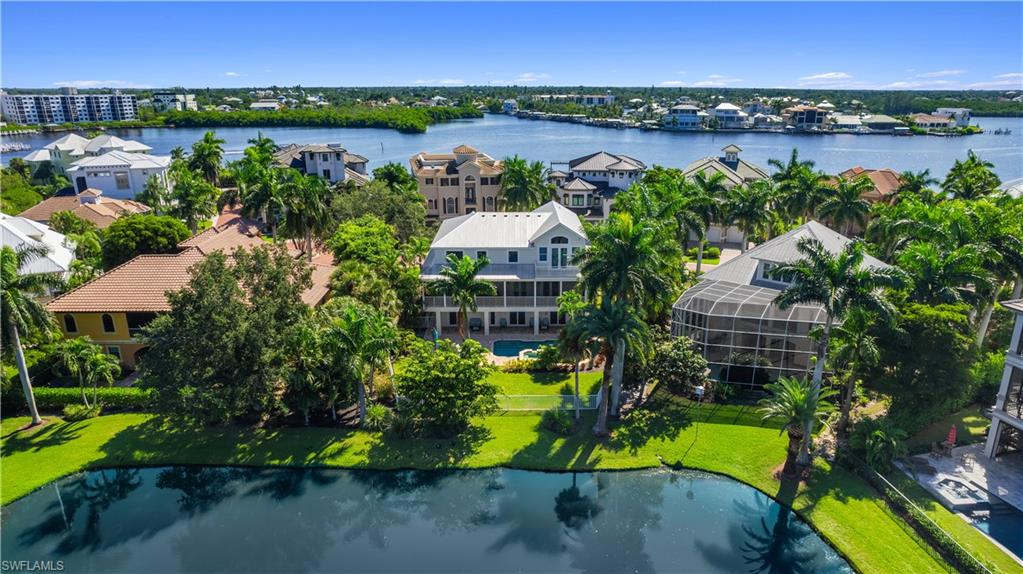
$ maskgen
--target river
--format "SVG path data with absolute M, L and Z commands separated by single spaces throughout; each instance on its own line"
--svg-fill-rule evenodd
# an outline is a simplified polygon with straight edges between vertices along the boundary
M 1004 182 L 1023 177 L 1023 118 L 974 118 L 974 123 L 988 131 L 980 135 L 946 138 L 926 136 L 855 135 L 849 134 L 822 135 L 771 133 L 709 133 L 621 130 L 487 114 L 483 119 L 462 120 L 430 126 L 426 134 L 405 134 L 383 129 L 309 128 L 219 128 L 214 131 L 226 141 L 227 160 L 238 158 L 247 141 L 261 132 L 278 143 L 338 143 L 370 160 L 370 169 L 391 161 L 407 165 L 408 158 L 418 152 L 444 152 L 466 143 L 498 159 L 515 154 L 542 162 L 565 161 L 600 150 L 629 155 L 650 164 L 681 168 L 702 157 L 719 154 L 722 147 L 734 143 L 742 148 L 741 158 L 765 167 L 769 158 L 786 159 L 793 147 L 799 149 L 801 157 L 815 161 L 818 168 L 832 174 L 856 166 L 918 171 L 929 168 L 932 175 L 942 178 L 956 159 L 964 158 L 969 148 L 995 164 L 995 170 Z M 153 153 L 166 155 L 177 146 L 188 148 L 207 130 L 199 128 L 145 128 L 108 131 L 116 136 L 139 140 L 153 147 Z M 37 149 L 63 134 L 35 134 L 7 137 L 4 141 L 23 142 Z M 24 156 L 27 152 L 3 154 L 3 165 L 12 157 Z M 994 135 L 997 128 L 1012 129 L 1011 135 Z

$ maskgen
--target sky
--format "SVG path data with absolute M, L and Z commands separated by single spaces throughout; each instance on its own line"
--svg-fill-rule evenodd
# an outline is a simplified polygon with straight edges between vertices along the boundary
M 459 85 L 596 86 L 780 87 L 874 89 L 1023 89 L 1023 2 L 799 3 L 491 3 L 272 3 L 10 2 L 0 0 L 0 86 L 9 88 L 98 87 L 122 88 L 292 86 L 455 86 Z M 59 13 L 59 25 L 43 25 Z

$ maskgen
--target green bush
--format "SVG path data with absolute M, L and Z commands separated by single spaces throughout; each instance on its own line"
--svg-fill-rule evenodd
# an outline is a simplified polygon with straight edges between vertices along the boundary
M 511 359 L 500 366 L 501 371 L 508 373 L 525 373 L 539 370 L 537 365 L 538 361 L 534 359 Z
M 563 359 L 557 345 L 540 345 L 536 352 L 536 356 L 534 362 L 536 370 L 545 371 L 554 371 L 559 369 L 563 363 Z
M 395 437 L 403 439 L 412 438 L 416 436 L 417 432 L 417 426 L 414 418 L 399 410 L 393 411 L 388 432 Z
M 147 391 L 133 387 L 107 387 L 95 389 L 98 401 L 103 406 L 120 410 L 144 411 L 149 407 L 151 394 Z M 68 405 L 78 405 L 82 403 L 81 390 L 76 387 L 39 387 L 34 389 L 36 402 L 39 409 L 52 412 L 61 411 Z M 20 405 L 24 405 L 24 400 L 18 392 Z M 88 388 L 90 399 L 94 390 Z
M 102 407 L 99 405 L 95 405 L 91 407 L 87 407 L 83 404 L 71 404 L 64 407 L 63 412 L 63 418 L 68 421 L 78 421 L 96 417 L 101 414 Z
M 572 434 L 573 430 L 573 420 L 571 415 L 566 411 L 555 407 L 544 411 L 540 423 L 543 428 L 560 435 L 566 436 Z
M 705 383 L 708 364 L 706 360 L 699 352 L 695 350 L 693 341 L 685 337 L 678 337 L 662 343 L 656 347 L 653 357 L 649 362 L 647 373 L 651 378 L 655 379 L 673 393 L 682 395 L 690 393 L 694 387 Z
M 858 423 L 854 427 L 850 437 L 850 447 L 855 454 L 866 461 L 871 468 L 880 472 L 885 472 L 891 469 L 891 464 L 893 460 L 906 454 L 906 447 L 903 441 L 907 438 L 907 434 L 886 418 L 880 419 L 866 419 Z
M 715 259 L 720 258 L 721 253 L 721 249 L 718 247 L 708 247 L 705 249 L 704 256 L 706 258 Z
M 970 368 L 970 372 L 973 395 L 973 400 L 985 404 L 994 404 L 1004 370 L 1005 357 L 1004 352 L 989 352 L 981 356 Z
M 363 427 L 367 430 L 381 432 L 388 430 L 391 426 L 393 415 L 392 411 L 385 406 L 380 404 L 370 404 L 367 409 L 366 416 Z

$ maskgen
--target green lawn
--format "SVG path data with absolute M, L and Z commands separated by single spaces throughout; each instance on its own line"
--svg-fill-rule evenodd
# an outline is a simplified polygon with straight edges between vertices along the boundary
M 931 443 L 945 440 L 953 423 L 957 426 L 957 443 L 961 445 L 985 441 L 985 434 L 990 424 L 990 420 L 983 416 L 981 404 L 973 404 L 946 416 L 936 421 L 908 439 L 906 444 L 910 448 L 923 446 L 928 448 Z
M 489 377 L 489 381 L 499 386 L 504 394 L 511 395 L 551 395 L 574 394 L 574 373 L 547 372 L 539 373 L 516 373 L 496 372 Z M 580 394 L 595 394 L 600 388 L 601 371 L 580 372 Z
M 797 492 L 781 488 L 771 473 L 782 461 L 786 439 L 777 428 L 763 424 L 752 406 L 696 405 L 658 391 L 650 401 L 653 408 L 634 411 L 617 427 L 613 440 L 596 441 L 583 425 L 574 435 L 563 437 L 539 429 L 539 414 L 501 415 L 480 420 L 475 430 L 453 440 L 420 439 L 398 440 L 377 433 L 326 428 L 257 429 L 238 427 L 188 429 L 147 414 L 110 415 L 71 424 L 56 420 L 37 430 L 19 433 L 14 430 L 27 422 L 25 418 L 6 419 L 0 427 L 2 459 L 1 503 L 6 504 L 57 478 L 83 469 L 123 465 L 151 465 L 180 463 L 296 466 L 311 465 L 359 468 L 423 468 L 504 466 L 545 470 L 641 469 L 666 463 L 716 472 L 733 477 L 790 504 L 863 573 L 917 573 L 946 571 L 944 566 L 901 521 L 893 517 L 868 486 L 852 474 L 819 462 L 812 481 Z M 964 543 L 1008 573 L 1023 570 L 996 558 L 1002 553 L 971 527 L 956 532 Z M 943 521 L 959 520 L 937 505 L 927 511 Z

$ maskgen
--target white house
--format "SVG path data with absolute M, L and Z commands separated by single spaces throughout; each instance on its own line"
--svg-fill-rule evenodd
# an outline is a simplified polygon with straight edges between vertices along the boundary
M 85 157 L 101 155 L 111 151 L 119 151 L 138 154 L 148 154 L 153 148 L 133 140 L 124 140 L 115 136 L 105 134 L 89 139 L 74 133 L 70 133 L 26 155 L 23 159 L 34 171 L 45 162 L 50 162 L 57 173 L 65 174 L 72 163 Z
M 937 108 L 933 115 L 949 118 L 954 121 L 954 127 L 965 127 L 970 124 L 971 114 L 971 109 L 965 108 Z
M 644 162 L 628 156 L 600 151 L 592 154 L 571 160 L 567 163 L 568 171 L 554 170 L 549 175 L 550 180 L 556 187 L 555 196 L 559 202 L 581 216 L 591 219 L 604 219 L 609 215 L 615 196 L 620 191 L 626 189 L 641 178 L 646 168 Z
M 550 202 L 531 212 L 477 212 L 442 221 L 421 269 L 421 279 L 428 283 L 439 279 L 450 255 L 477 259 L 485 256 L 490 262 L 477 277 L 495 284 L 496 295 L 477 297 L 478 311 L 470 314 L 468 327 L 488 333 L 495 328 L 531 328 L 535 334 L 554 325 L 564 325 L 565 317 L 558 314 L 556 299 L 559 295 L 574 288 L 579 278 L 579 269 L 572 264 L 572 257 L 588 244 L 580 219 L 576 214 L 555 202 Z M 425 296 L 425 312 L 433 314 L 434 325 L 439 331 L 457 325 L 458 306 L 445 295 L 433 294 Z
M 708 113 L 709 117 L 717 121 L 717 127 L 725 129 L 744 129 L 750 127 L 749 118 L 749 114 L 743 111 L 737 106 L 730 103 L 724 102 L 711 109 Z
M 662 117 L 662 127 L 671 130 L 693 130 L 700 129 L 707 114 L 701 111 L 698 106 L 690 104 L 681 104 L 673 106 L 669 109 L 667 114 Z
M 275 161 L 281 165 L 294 168 L 307 174 L 320 176 L 332 183 L 351 181 L 361 185 L 370 181 L 366 170 L 367 158 L 350 152 L 339 144 L 318 144 L 302 145 L 292 144 L 281 148 L 274 154 Z
M 197 111 L 198 107 L 194 94 L 168 93 L 154 93 L 152 100 L 153 108 L 157 111 Z
M 170 156 L 155 156 L 146 154 L 112 151 L 98 156 L 90 156 L 75 162 L 66 171 L 76 191 L 80 193 L 90 188 L 98 189 L 115 199 L 130 199 L 143 190 L 149 177 L 155 175 L 169 188 L 168 171 L 171 161 Z
M 61 234 L 54 231 L 47 226 L 29 219 L 0 213 L 0 234 L 2 234 L 2 245 L 17 250 L 26 245 L 44 247 L 47 255 L 34 259 L 18 271 L 23 274 L 36 273 L 59 273 L 66 281 L 70 276 L 71 264 L 74 259 L 75 244 Z
M 702 158 L 691 163 L 682 171 L 685 176 L 691 178 L 702 172 L 707 178 L 719 172 L 724 178 L 724 186 L 729 189 L 733 187 L 769 177 L 768 172 L 762 168 L 740 158 L 741 148 L 735 145 L 729 145 L 722 148 L 723 156 Z M 707 241 L 714 243 L 737 243 L 742 241 L 742 232 L 735 225 L 725 228 L 720 225 L 714 224 L 709 227 L 706 234 Z
M 506 114 L 514 114 L 518 112 L 519 106 L 517 100 L 513 99 L 505 99 L 502 104 L 502 112 Z
M 1022 300 L 1004 301 L 1000 304 L 1016 314 L 1015 323 L 1006 357 L 1003 375 L 992 414 L 992 424 L 987 436 L 985 453 L 990 459 L 1002 453 L 1003 447 L 1015 439 L 1017 446 L 1023 437 L 1023 299 Z

